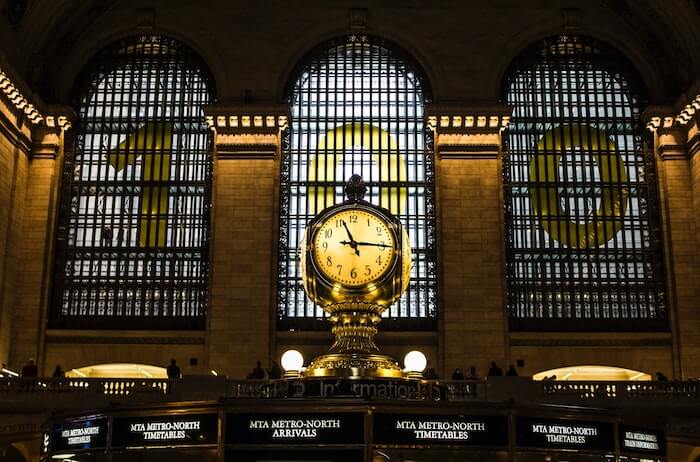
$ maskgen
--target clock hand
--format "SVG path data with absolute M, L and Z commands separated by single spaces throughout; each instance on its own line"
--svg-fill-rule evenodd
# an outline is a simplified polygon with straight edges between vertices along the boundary
M 365 242 L 359 241 L 361 242 L 356 242 L 356 245 L 373 246 L 375 246 L 385 248 L 392 248 L 392 246 L 384 244 L 373 243 Z
M 357 248 L 357 244 L 352 235 L 345 221 L 341 219 L 343 226 L 344 226 L 350 240 L 350 245 L 354 250 L 355 254 L 360 257 L 359 249 Z
M 350 245 L 354 252 L 357 256 L 360 256 L 359 250 L 357 247 L 357 242 L 355 241 L 340 241 L 341 244 L 346 245 Z

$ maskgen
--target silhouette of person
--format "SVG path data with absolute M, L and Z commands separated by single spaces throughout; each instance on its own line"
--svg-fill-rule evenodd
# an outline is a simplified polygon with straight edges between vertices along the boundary
M 53 372 L 52 377 L 55 378 L 64 378 L 65 376 L 65 371 L 63 371 L 60 365 L 57 365 Z
M 264 379 L 265 377 L 265 372 L 263 368 L 261 366 L 261 362 L 262 361 L 258 360 L 255 367 L 250 373 L 248 376 L 249 379 Z
M 424 378 L 428 380 L 439 380 L 439 377 L 434 367 L 429 367 L 424 373 Z
M 453 373 L 452 376 L 452 380 L 465 380 L 465 377 L 463 373 L 460 368 L 456 368 Z
M 511 364 L 506 372 L 506 376 L 509 376 L 513 377 L 514 376 L 518 376 L 517 370 L 516 370 L 514 365 Z
M 21 372 L 21 377 L 26 378 L 36 378 L 38 375 L 38 368 L 35 363 L 34 360 L 30 358 L 27 363 L 22 367 Z
M 467 379 L 472 380 L 479 380 L 479 376 L 475 366 L 471 365 L 469 370 L 469 374 L 467 378 Z
M 178 365 L 176 364 L 176 360 L 172 358 L 170 364 L 167 368 L 167 375 L 169 379 L 180 379 L 182 374 L 180 369 Z
M 662 372 L 658 371 L 654 374 L 656 375 L 656 380 L 665 382 L 669 380 L 668 379 Z
M 271 366 L 268 372 L 269 379 L 273 380 L 276 379 L 280 379 L 282 376 L 282 370 L 281 368 L 276 361 L 273 361 Z
M 488 371 L 487 376 L 491 377 L 496 376 L 503 376 L 503 372 L 501 368 L 497 365 L 495 361 L 493 361 Z

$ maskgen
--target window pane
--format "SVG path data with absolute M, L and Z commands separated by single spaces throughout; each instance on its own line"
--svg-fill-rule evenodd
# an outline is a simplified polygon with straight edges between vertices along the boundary
M 74 152 L 66 153 L 63 179 L 51 325 L 55 327 L 76 328 L 203 328 L 207 302 L 209 213 L 211 169 L 209 133 L 204 123 L 202 108 L 211 98 L 210 80 L 199 58 L 180 43 L 163 37 L 142 36 L 128 39 L 102 52 L 89 64 L 85 82 L 77 95 L 80 123 L 77 132 Z
M 517 59 L 508 75 L 506 94 L 507 103 L 514 107 L 504 158 L 505 207 L 507 239 L 507 301 L 511 327 L 515 330 L 649 330 L 666 328 L 666 312 L 659 230 L 658 205 L 653 154 L 645 149 L 639 111 L 645 106 L 636 80 L 628 74 L 632 67 L 622 56 L 600 43 L 580 37 L 562 36 L 537 44 Z
M 324 208 L 343 201 L 343 186 L 353 173 L 361 174 L 368 187 L 367 200 L 388 209 L 401 219 L 412 241 L 413 263 L 410 286 L 402 298 L 384 313 L 393 321 L 382 323 L 382 329 L 431 329 L 435 327 L 436 307 L 435 295 L 436 275 L 434 240 L 433 163 L 431 142 L 424 125 L 424 87 L 414 68 L 395 50 L 372 38 L 353 36 L 330 44 L 314 54 L 300 69 L 291 91 L 291 128 L 285 135 L 281 179 L 281 200 L 278 290 L 278 328 L 283 329 L 308 328 L 326 328 L 323 311 L 306 298 L 302 285 L 298 247 L 308 221 Z

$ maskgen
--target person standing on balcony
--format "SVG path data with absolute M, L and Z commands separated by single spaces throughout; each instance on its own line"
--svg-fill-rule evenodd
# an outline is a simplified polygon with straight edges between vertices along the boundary
M 261 366 L 261 362 L 259 359 L 256 363 L 256 367 L 249 373 L 247 378 L 250 379 L 264 379 L 265 377 L 265 372 L 263 368 Z
M 458 381 L 459 380 L 465 380 L 465 377 L 463 373 L 460 368 L 456 368 L 453 373 L 452 376 L 452 380 Z
M 21 372 L 21 377 L 26 378 L 36 378 L 38 375 L 38 368 L 35 363 L 33 358 L 30 358 L 27 363 L 22 367 Z
M 506 373 L 506 376 L 514 377 L 518 376 L 518 374 L 516 370 L 514 365 L 511 364 L 508 369 Z
M 503 372 L 501 368 L 497 365 L 495 361 L 493 361 L 488 371 L 487 376 L 491 377 L 496 376 L 503 376 Z
M 171 379 L 180 379 L 182 375 L 179 367 L 176 363 L 176 359 L 171 359 L 171 361 L 170 365 L 166 368 L 168 378 Z
M 467 377 L 468 380 L 479 380 L 479 378 L 480 378 L 475 366 L 473 365 L 471 365 L 469 370 L 469 374 Z
M 273 361 L 271 366 L 268 372 L 269 379 L 273 380 L 282 378 L 282 370 L 281 368 L 276 361 Z
M 64 378 L 65 376 L 65 371 L 63 371 L 60 365 L 57 365 L 52 375 L 52 378 Z

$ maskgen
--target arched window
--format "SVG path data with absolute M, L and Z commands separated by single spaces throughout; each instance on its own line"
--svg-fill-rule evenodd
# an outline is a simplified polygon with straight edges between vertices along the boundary
M 390 210 L 401 219 L 411 239 L 414 259 L 410 286 L 403 298 L 384 313 L 393 321 L 384 323 L 382 329 L 434 329 L 436 313 L 436 276 L 434 238 L 434 189 L 432 145 L 424 123 L 424 107 L 427 96 L 426 82 L 411 59 L 395 47 L 380 39 L 364 36 L 350 36 L 333 41 L 312 52 L 296 70 L 288 92 L 291 109 L 291 126 L 286 134 L 281 169 L 281 197 L 278 282 L 278 329 L 303 329 L 326 328 L 323 311 L 306 298 L 302 287 L 298 249 L 306 224 L 316 214 L 325 208 L 343 200 L 342 186 L 353 173 L 360 174 L 368 185 L 368 200 Z
M 74 152 L 66 152 L 64 166 L 51 316 L 51 327 L 72 328 L 196 329 L 204 327 L 207 303 L 210 188 L 212 169 L 209 135 L 201 108 L 212 100 L 213 88 L 211 79 L 202 60 L 190 49 L 173 39 L 151 35 L 128 38 L 106 49 L 93 58 L 75 95 L 79 116 Z
M 664 289 L 658 204 L 653 154 L 645 149 L 640 114 L 645 104 L 644 93 L 631 64 L 620 54 L 607 45 L 588 38 L 573 36 L 561 36 L 539 42 L 518 56 L 507 74 L 504 91 L 506 103 L 514 107 L 503 162 L 507 248 L 507 306 L 512 330 L 665 330 L 667 317 Z

